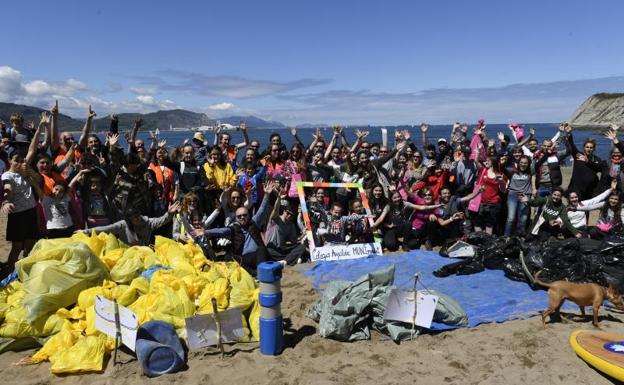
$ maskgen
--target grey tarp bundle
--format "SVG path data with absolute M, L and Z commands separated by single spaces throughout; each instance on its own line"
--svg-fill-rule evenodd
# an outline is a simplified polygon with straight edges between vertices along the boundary
M 354 282 L 339 280 L 333 281 L 325 287 L 321 298 L 310 310 L 308 316 L 319 323 L 319 333 L 322 337 L 335 339 L 341 341 L 353 341 L 370 339 L 370 327 L 388 335 L 395 341 L 400 341 L 411 337 L 411 325 L 406 323 L 384 320 L 383 316 L 388 299 L 392 290 L 394 280 L 395 264 L 386 268 L 364 275 Z M 443 323 L 454 326 L 468 326 L 468 320 L 465 312 L 455 300 L 439 292 L 430 290 L 427 292 L 440 297 L 434 316 L 434 322 Z

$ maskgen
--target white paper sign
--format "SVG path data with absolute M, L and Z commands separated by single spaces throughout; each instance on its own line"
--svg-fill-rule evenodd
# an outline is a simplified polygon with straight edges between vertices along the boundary
M 393 320 L 412 324 L 414 320 L 415 303 L 416 305 L 416 325 L 422 327 L 429 329 L 431 325 L 439 297 L 432 295 L 418 292 L 416 303 L 414 300 L 414 292 L 405 290 L 393 289 L 390 295 L 385 309 L 384 316 L 384 320 Z
M 346 245 L 339 244 L 317 247 L 311 250 L 311 261 L 328 260 L 341 260 L 362 258 L 371 255 L 383 255 L 380 243 L 360 243 L 358 244 L 344 244 Z
M 116 338 L 115 313 L 115 306 L 114 302 L 100 296 L 96 296 L 94 305 L 96 317 L 95 322 L 96 329 L 112 338 Z M 138 316 L 125 307 L 118 304 L 119 317 L 121 336 L 121 342 L 134 352 L 137 332 L 138 328 Z
M 217 327 L 212 313 L 186 318 L 186 322 L 187 336 L 190 349 L 200 349 L 210 346 L 217 345 L 218 340 Z M 240 308 L 232 308 L 218 313 L 218 318 L 221 325 L 221 341 L 225 343 L 230 342 L 236 342 L 242 339 L 245 335 L 242 323 L 242 314 Z

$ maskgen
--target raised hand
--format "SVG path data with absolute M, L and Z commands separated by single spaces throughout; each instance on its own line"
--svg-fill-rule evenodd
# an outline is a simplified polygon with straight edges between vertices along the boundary
M 55 100 L 55 105 L 52 107 L 50 112 L 51 112 L 53 116 L 57 116 L 59 112 L 58 101 L 59 100 Z
M 94 110 L 93 110 L 91 105 L 89 105 L 88 110 L 88 114 L 87 119 L 92 119 L 96 116 L 97 116 Z
M 166 139 L 162 139 L 164 140 L 160 140 L 158 143 L 158 147 L 166 147 L 167 141 Z
M 179 201 L 174 201 L 176 202 L 170 203 L 168 209 L 168 213 L 173 214 L 177 212 L 179 212 L 180 206 L 180 205 Z
M 530 135 L 533 136 L 535 135 L 535 129 L 534 127 L 530 127 L 529 130 Z
M 422 133 L 426 133 L 429 127 L 428 124 L 424 123 L 423 122 L 420 126 L 421 131 Z
M 621 127 L 613 123 L 611 125 L 610 124 L 611 130 L 616 131 L 618 131 L 620 128 Z
M 613 178 L 611 181 L 610 186 L 611 190 L 615 191 L 617 188 L 617 178 Z
M 244 120 L 241 120 L 239 126 L 240 130 L 242 131 L 246 131 L 246 124 Z
M 47 111 L 43 111 L 41 114 L 41 117 L 39 125 L 42 126 L 47 126 L 50 124 L 52 115 Z
M 459 129 L 461 125 L 460 124 L 459 122 L 454 122 L 452 126 L 452 130 L 454 131 Z
M 605 131 L 604 135 L 606 138 L 613 142 L 617 141 L 617 132 L 614 130 L 610 130 L 606 132 Z
M 272 180 L 265 184 L 264 188 L 265 194 L 270 195 L 276 188 L 276 182 Z
M 143 124 L 143 120 L 140 118 L 134 121 L 134 127 L 137 129 L 141 128 Z
M 290 129 L 291 135 L 294 136 L 292 137 L 297 136 L 297 129 L 295 127 L 291 127 Z

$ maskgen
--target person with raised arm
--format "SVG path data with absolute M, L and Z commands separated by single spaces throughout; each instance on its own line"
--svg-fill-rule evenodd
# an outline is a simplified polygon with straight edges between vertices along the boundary
M 598 173 L 602 171 L 602 162 L 600 158 L 595 155 L 596 141 L 589 138 L 584 141 L 582 152 L 578 150 L 574 142 L 572 132 L 572 126 L 566 123 L 564 129 L 567 135 L 564 136 L 564 142 L 574 161 L 573 165 L 572 174 L 568 188 L 569 191 L 577 191 L 581 200 L 589 199 L 594 196 L 594 190 L 598 187 L 599 181 Z

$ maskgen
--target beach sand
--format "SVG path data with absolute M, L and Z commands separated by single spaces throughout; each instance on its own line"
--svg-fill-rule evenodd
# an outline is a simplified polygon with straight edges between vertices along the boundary
M 415 340 L 396 344 L 379 334 L 373 332 L 372 340 L 352 343 L 344 343 L 322 338 L 317 335 L 315 323 L 306 317 L 306 313 L 317 297 L 308 279 L 295 267 L 285 269 L 282 285 L 284 298 L 282 309 L 286 324 L 286 348 L 279 357 L 262 356 L 256 344 L 239 344 L 226 346 L 227 356 L 222 360 L 215 349 L 189 353 L 188 368 L 182 372 L 153 379 L 144 376 L 139 364 L 133 356 L 120 353 L 122 364 L 114 367 L 110 361 L 104 373 L 57 377 L 49 373 L 49 362 L 31 366 L 13 366 L 23 357 L 33 354 L 34 350 L 16 353 L 8 352 L 0 355 L 0 375 L 4 384 L 165 384 L 370 384 L 523 384 L 535 382 L 541 384 L 606 384 L 613 383 L 576 356 L 568 342 L 570 334 L 578 328 L 592 329 L 589 317 L 582 322 L 553 323 L 544 328 L 539 317 L 496 324 L 487 324 L 472 328 L 418 336 Z M 601 326 L 605 331 L 624 334 L 624 315 L 611 313 L 601 308 Z M 8 244 L 0 241 L 0 254 L 4 259 L 8 251 Z M 2 218 L 0 228 L 4 229 L 6 218 Z

